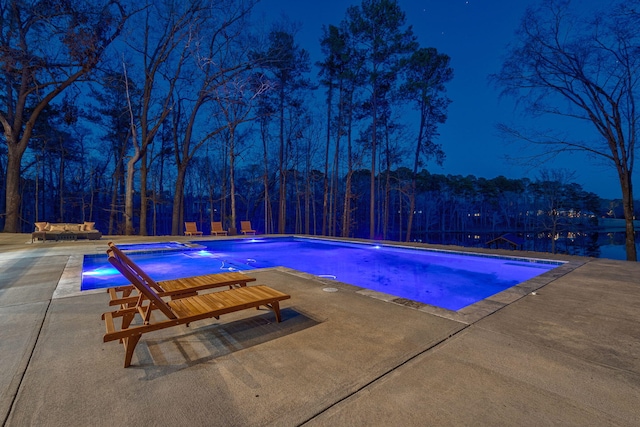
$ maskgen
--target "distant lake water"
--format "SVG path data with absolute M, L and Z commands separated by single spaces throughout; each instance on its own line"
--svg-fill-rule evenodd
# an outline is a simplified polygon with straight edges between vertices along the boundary
M 626 260 L 625 233 L 618 230 L 612 231 L 600 231 L 570 232 L 559 233 L 555 240 L 556 248 L 556 253 L 563 254 L 622 260 Z M 506 233 L 488 233 L 456 232 L 436 233 L 432 232 L 416 236 L 415 240 L 433 244 L 457 245 L 468 247 L 488 247 L 486 243 Z M 522 249 L 539 252 L 552 252 L 552 238 L 546 233 L 517 233 L 512 233 L 522 241 Z M 640 232 L 636 232 L 635 240 L 637 251 L 640 255 Z M 500 248 L 509 248 L 501 244 Z

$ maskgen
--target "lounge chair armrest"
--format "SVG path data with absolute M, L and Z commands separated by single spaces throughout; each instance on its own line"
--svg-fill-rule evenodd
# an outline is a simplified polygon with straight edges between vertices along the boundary
M 107 292 L 112 292 L 109 290 L 113 290 L 116 292 L 130 292 L 136 289 L 135 288 L 133 285 L 123 285 L 121 286 L 117 286 L 111 287 L 107 289 Z
M 133 314 L 138 313 L 138 308 L 136 307 L 129 307 L 125 308 L 121 308 L 121 309 L 110 312 L 106 312 L 102 314 L 102 319 L 106 321 L 107 316 L 113 318 L 111 319 L 118 317 L 122 317 L 128 314 Z
M 128 297 L 120 298 L 116 296 L 112 296 L 109 302 L 109 306 L 123 306 L 129 304 L 134 304 L 138 301 L 139 297 L 137 296 Z
M 112 334 L 115 332 L 115 327 L 113 317 L 113 313 L 111 312 L 107 312 L 102 314 L 102 318 L 105 322 L 106 329 L 106 333 L 107 335 Z

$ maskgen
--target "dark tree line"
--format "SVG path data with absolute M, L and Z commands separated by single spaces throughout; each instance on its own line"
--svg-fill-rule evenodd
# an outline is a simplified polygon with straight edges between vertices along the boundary
M 470 231 L 558 230 L 565 211 L 601 214 L 600 200 L 576 184 L 555 176 L 535 180 L 432 175 L 428 163 L 441 164 L 446 156 L 437 131 L 447 118 L 446 84 L 454 78 L 449 56 L 432 47 L 420 47 L 396 0 L 366 0 L 348 8 L 344 18 L 323 28 L 321 61 L 312 65 L 309 54 L 296 40 L 297 25 L 283 20 L 264 30 L 250 20 L 255 0 L 121 1 L 64 1 L 56 2 L 1 0 L 0 80 L 1 118 L 5 137 L 0 164 L 3 180 L 3 223 L 5 232 L 31 231 L 35 221 L 68 222 L 94 221 L 104 234 L 181 235 L 183 221 L 196 220 L 207 233 L 209 221 L 220 221 L 233 232 L 240 219 L 248 219 L 263 233 L 297 233 L 416 241 L 430 231 Z M 515 66 L 506 64 L 500 82 L 513 91 L 508 72 L 516 73 Z M 630 192 L 623 202 L 625 216 L 634 211 Z

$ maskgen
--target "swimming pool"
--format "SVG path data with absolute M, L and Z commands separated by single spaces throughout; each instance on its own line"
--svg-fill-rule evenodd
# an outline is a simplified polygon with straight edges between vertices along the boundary
M 161 253 L 140 251 L 130 252 L 131 258 L 157 280 L 233 270 L 245 270 L 282 266 L 372 290 L 455 311 L 461 309 L 555 268 L 564 263 L 554 261 L 481 255 L 394 246 L 359 243 L 349 243 L 320 239 L 287 237 L 277 238 L 199 241 L 203 249 L 192 248 L 185 250 L 166 251 Z M 88 256 L 84 259 L 82 290 L 102 288 L 126 283 L 125 279 L 107 262 L 106 256 Z

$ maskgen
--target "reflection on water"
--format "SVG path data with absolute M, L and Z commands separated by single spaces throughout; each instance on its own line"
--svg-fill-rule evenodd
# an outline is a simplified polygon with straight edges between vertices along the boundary
M 615 231 L 603 231 L 569 232 L 564 231 L 552 237 L 551 233 L 511 233 L 523 240 L 522 250 L 551 253 L 553 244 L 555 242 L 555 252 L 561 254 L 584 256 L 621 260 L 626 260 L 625 237 L 625 232 Z M 434 244 L 456 245 L 468 247 L 486 247 L 488 242 L 506 233 L 478 233 L 458 232 L 456 233 L 429 233 L 422 235 L 418 241 Z M 635 240 L 638 253 L 640 253 L 640 232 L 637 232 Z M 501 248 L 508 248 L 502 244 Z

